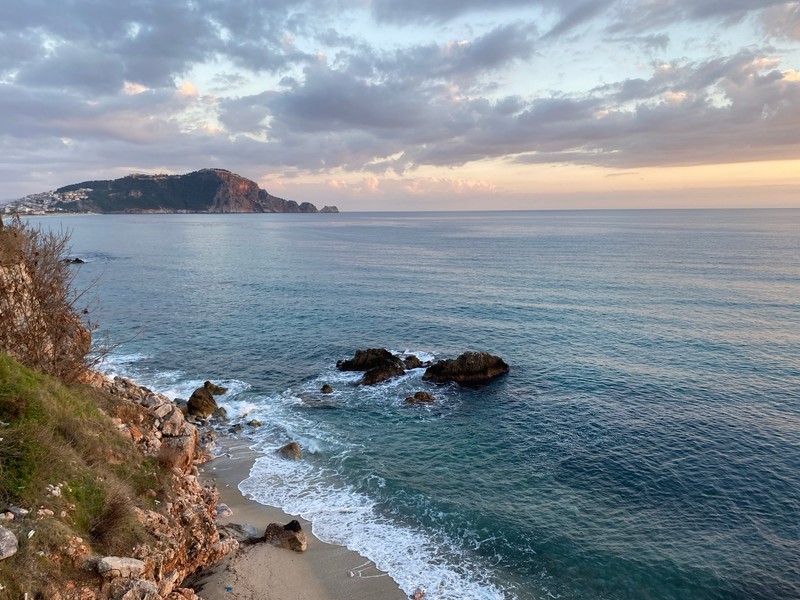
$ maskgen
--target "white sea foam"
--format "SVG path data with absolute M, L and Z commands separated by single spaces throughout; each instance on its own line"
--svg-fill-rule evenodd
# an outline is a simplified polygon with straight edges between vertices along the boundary
M 409 594 L 419 586 L 425 587 L 429 600 L 500 600 L 509 597 L 489 581 L 489 575 L 470 561 L 458 544 L 440 533 L 423 531 L 399 525 L 378 514 L 370 498 L 341 485 L 335 473 L 321 470 L 308 463 L 282 460 L 275 455 L 276 446 L 262 445 L 263 456 L 257 460 L 248 478 L 239 485 L 240 490 L 249 497 L 266 505 L 277 506 L 291 514 L 296 514 L 312 521 L 314 534 L 324 541 L 345 546 L 372 560 L 379 569 L 386 572 Z

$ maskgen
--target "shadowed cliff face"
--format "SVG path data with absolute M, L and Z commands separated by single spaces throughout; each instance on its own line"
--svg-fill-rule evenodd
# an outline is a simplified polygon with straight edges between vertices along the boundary
M 296 202 L 272 196 L 252 181 L 223 169 L 203 169 L 183 175 L 131 175 L 115 180 L 87 181 L 59 188 L 57 194 L 81 191 L 83 197 L 75 200 L 58 202 L 58 206 L 66 210 L 80 212 L 119 213 L 130 212 L 134 213 L 151 212 L 168 213 L 179 212 L 242 213 L 315 213 L 320 212 L 313 204 Z M 335 207 L 326 207 L 325 212 L 338 212 Z

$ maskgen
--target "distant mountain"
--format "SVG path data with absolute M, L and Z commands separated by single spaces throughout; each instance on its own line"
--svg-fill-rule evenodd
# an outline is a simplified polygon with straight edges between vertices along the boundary
M 273 196 L 252 181 L 223 169 L 203 169 L 183 175 L 149 175 L 135 174 L 114 180 L 87 181 L 62 187 L 50 193 L 38 194 L 24 198 L 16 203 L 22 207 L 49 212 L 142 213 L 300 213 L 339 212 L 335 206 L 326 206 L 320 211 L 311 203 L 299 203 Z

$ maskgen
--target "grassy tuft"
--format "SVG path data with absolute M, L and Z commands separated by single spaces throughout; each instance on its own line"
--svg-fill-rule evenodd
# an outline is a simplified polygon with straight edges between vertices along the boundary
M 130 439 L 118 431 L 109 415 L 126 402 L 89 387 L 68 388 L 53 378 L 24 367 L 6 354 L 0 354 L 0 508 L 15 505 L 32 511 L 27 518 L 6 523 L 20 540 L 20 549 L 16 555 L 4 561 L 0 574 L 0 585 L 15 597 L 48 595 L 48 585 L 69 578 L 79 580 L 94 577 L 68 560 L 53 560 L 74 538 L 80 537 L 94 555 L 126 555 L 138 544 L 152 542 L 135 516 L 134 508 L 159 509 L 153 498 L 168 495 L 171 477 L 160 468 L 157 459 L 143 456 Z M 42 508 L 52 511 L 53 515 L 38 520 L 35 513 Z M 136 419 L 145 417 L 130 413 L 128 406 L 122 409 Z M 37 532 L 30 539 L 26 536 L 31 529 Z

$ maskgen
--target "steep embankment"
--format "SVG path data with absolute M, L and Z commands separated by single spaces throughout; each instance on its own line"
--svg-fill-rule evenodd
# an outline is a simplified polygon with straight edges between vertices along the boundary
M 233 539 L 220 539 L 214 520 L 218 491 L 199 485 L 195 465 L 206 460 L 196 429 L 167 398 L 120 378 L 111 380 L 94 373 L 87 384 L 68 389 L 54 379 L 24 367 L 5 354 L 0 354 L 0 501 L 1 507 L 0 556 L 11 555 L 0 562 L 0 596 L 58 599 L 140 598 L 177 600 L 197 597 L 179 586 L 184 578 L 201 567 L 211 564 L 238 545 Z

